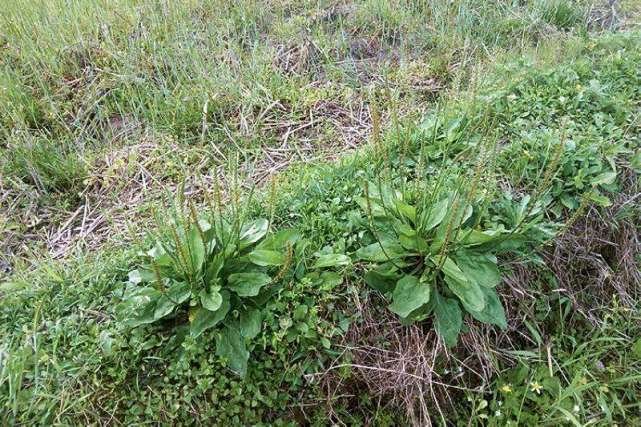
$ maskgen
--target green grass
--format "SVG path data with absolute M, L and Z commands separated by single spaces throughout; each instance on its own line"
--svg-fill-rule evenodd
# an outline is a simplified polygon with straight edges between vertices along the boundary
M 441 94 L 467 87 L 476 67 L 500 55 L 515 53 L 584 32 L 589 3 L 570 6 L 537 1 L 486 8 L 482 2 L 468 0 L 445 3 L 403 2 L 274 2 L 264 6 L 262 2 L 189 1 L 168 5 L 122 0 L 114 2 L 12 2 L 0 18 L 2 58 L 0 62 L 0 133 L 7 142 L 1 146 L 3 175 L 18 178 L 1 182 L 3 191 L 25 193 L 39 208 L 11 207 L 12 216 L 47 218 L 27 233 L 22 229 L 19 236 L 28 236 L 26 248 L 35 247 L 58 231 L 83 203 L 76 196 L 80 192 L 89 196 L 89 206 L 100 204 L 91 178 L 113 173 L 102 162 L 121 150 L 137 150 L 140 145 L 157 144 L 154 159 L 161 156 L 180 170 L 197 168 L 202 174 L 229 163 L 224 159 L 240 154 L 259 177 L 287 166 L 292 161 L 327 157 L 362 144 L 371 129 L 370 102 L 376 98 L 384 118 L 395 112 L 416 120 Z M 153 171 L 152 189 L 178 182 L 177 174 L 166 178 Z M 103 206 L 100 215 L 120 224 L 124 217 Z M 49 200 L 39 201 L 53 190 L 65 203 L 59 206 Z M 50 162 L 42 149 L 24 149 L 33 146 L 50 146 L 55 160 Z M 8 255 L 25 253 L 12 245 L 2 250 L 6 263 Z M 574 20 L 557 25 L 554 17 L 571 13 Z M 131 169 L 148 167 L 144 158 L 134 160 Z
M 639 285 L 610 260 L 607 245 L 579 261 L 554 256 L 584 221 L 599 219 L 620 244 L 638 245 L 638 208 L 640 67 L 639 33 L 599 34 L 590 26 L 599 3 L 548 1 L 504 2 L 492 7 L 481 1 L 253 2 L 195 1 L 167 3 L 142 1 L 13 2 L 0 17 L 0 276 L 0 327 L 0 419 L 4 424 L 217 423 L 228 425 L 364 424 L 391 425 L 446 423 L 458 425 L 635 425 L 641 403 L 641 360 L 638 305 Z M 370 266 L 358 259 L 358 249 L 374 241 L 366 210 L 358 203 L 367 180 L 412 189 L 420 176 L 425 185 L 407 197 L 417 197 L 443 175 L 467 190 L 477 176 L 482 209 L 479 220 L 484 227 L 510 224 L 526 194 L 537 200 L 538 230 L 557 230 L 555 239 L 524 253 L 510 252 L 498 260 L 505 280 L 496 288 L 506 311 L 507 330 L 466 318 L 457 344 L 445 352 L 430 317 L 406 327 L 387 308 L 391 296 L 369 289 L 362 279 Z M 237 171 L 243 198 L 257 185 L 248 213 L 251 218 L 269 218 L 275 230 L 294 226 L 306 242 L 294 253 L 295 270 L 276 279 L 270 294 L 250 301 L 263 313 L 260 333 L 241 341 L 250 354 L 244 379 L 230 370 L 229 353 L 220 352 L 222 326 L 213 327 L 195 337 L 186 332 L 187 307 L 178 305 L 167 318 L 133 329 L 116 309 L 120 303 L 136 303 L 125 293 L 129 272 L 144 265 L 144 256 L 159 236 L 172 239 L 165 201 L 184 191 L 200 212 L 217 181 L 230 191 Z M 409 357 L 433 356 L 436 382 L 404 376 L 395 360 L 399 353 Z M 589 256 L 600 256 L 610 271 L 590 270 Z M 227 315 L 226 325 L 239 321 L 246 299 Z M 409 361 L 403 369 L 420 376 L 423 368 Z M 628 256 L 625 267 L 638 270 L 640 260 Z M 623 4 L 620 10 L 633 15 L 634 5 Z M 152 223 L 156 212 L 164 226 Z

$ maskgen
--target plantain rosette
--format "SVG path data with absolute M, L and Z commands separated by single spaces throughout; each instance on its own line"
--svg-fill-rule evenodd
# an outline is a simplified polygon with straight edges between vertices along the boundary
M 273 285 L 291 264 L 293 247 L 301 236 L 294 230 L 288 229 L 268 235 L 269 222 L 263 218 L 242 225 L 219 218 L 210 222 L 202 220 L 191 221 L 172 227 L 170 231 L 159 237 L 153 248 L 143 255 L 144 261 L 143 266 L 129 273 L 129 280 L 125 294 L 116 311 L 128 327 L 137 327 L 170 318 L 177 318 L 184 312 L 189 321 L 188 328 L 192 337 L 197 338 L 206 330 L 219 326 L 216 344 L 217 354 L 226 359 L 230 368 L 242 376 L 246 373 L 249 352 L 246 346 L 246 341 L 256 336 L 261 330 L 263 307 L 275 290 Z
M 471 196 L 457 192 L 443 192 L 424 195 L 414 201 L 407 194 L 383 185 L 368 184 L 366 188 L 366 196 L 359 199 L 359 203 L 368 216 L 374 242 L 357 250 L 356 257 L 371 264 L 364 277 L 365 283 L 391 298 L 388 308 L 400 317 L 402 322 L 408 324 L 426 319 L 433 314 L 435 329 L 449 347 L 455 345 L 462 326 L 464 312 L 481 322 L 496 325 L 503 329 L 507 327 L 505 312 L 495 288 L 502 279 L 496 255 L 525 248 L 531 240 L 523 232 L 526 224 L 539 214 L 540 209 L 528 209 L 529 199 L 524 199 L 519 206 L 511 206 L 514 226 L 511 230 L 502 225 L 481 229 L 481 209 L 473 206 Z

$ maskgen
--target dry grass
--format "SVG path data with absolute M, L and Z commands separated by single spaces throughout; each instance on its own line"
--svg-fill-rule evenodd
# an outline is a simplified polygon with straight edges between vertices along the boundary
M 3 210 L 13 222 L 6 221 L 2 229 L 2 244 L 0 252 L 5 258 L 3 262 L 8 266 L 19 257 L 32 257 L 34 261 L 43 257 L 62 258 L 75 247 L 80 247 L 84 250 L 94 250 L 106 243 L 115 241 L 125 244 L 141 236 L 131 233 L 131 224 L 140 222 L 139 227 L 145 222 L 140 207 L 145 203 L 160 199 L 168 182 L 164 177 L 168 152 L 166 142 L 161 145 L 149 136 L 142 136 L 136 144 L 123 146 L 110 150 L 92 163 L 88 177 L 84 181 L 84 188 L 73 199 L 77 201 L 67 210 L 56 204 L 43 203 L 39 192 L 15 180 L 0 182 Z M 41 245 L 45 251 L 38 256 L 33 250 Z M 24 224 L 23 228 L 10 227 L 10 224 Z M 52 193 L 53 198 L 61 196 Z
M 638 176 L 628 170 L 622 179 L 622 190 L 613 201 L 613 205 L 605 209 L 589 208 L 583 217 L 579 218 L 565 233 L 554 241 L 554 245 L 545 254 L 545 259 L 548 266 L 554 273 L 563 292 L 571 298 L 576 309 L 582 312 L 585 317 L 596 323 L 599 317 L 593 314 L 593 308 L 609 304 L 615 295 L 624 304 L 630 307 L 634 306 L 641 295 L 641 273 L 638 256 L 641 252 L 641 214 L 640 210 L 641 190 Z
M 182 175 L 186 182 L 186 195 L 196 196 L 204 191 L 213 191 L 213 181 L 217 179 L 223 188 L 228 187 L 228 156 L 218 150 L 214 155 L 217 165 L 211 165 L 211 146 L 198 149 L 178 143 L 172 138 L 132 128 L 125 119 L 113 118 L 109 131 L 112 136 L 106 153 L 91 163 L 89 175 L 73 209 L 65 210 L 56 205 L 42 203 L 39 192 L 8 177 L 0 177 L 0 203 L 3 215 L 0 219 L 0 238 L 1 269 L 8 273 L 16 257 L 34 257 L 33 248 L 43 244 L 48 257 L 61 258 L 77 247 L 87 250 L 96 250 L 108 242 L 127 243 L 139 238 L 152 214 L 141 207 L 153 202 L 158 202 L 167 194 L 176 194 Z M 240 116 L 239 125 L 248 134 L 259 131 L 273 133 L 280 144 L 265 144 L 248 160 L 238 165 L 245 187 L 259 186 L 294 163 L 333 160 L 367 141 L 371 128 L 371 118 L 368 105 L 362 101 L 345 106 L 332 101 L 317 101 L 300 120 L 290 120 L 291 116 L 282 105 L 275 103 L 261 112 L 257 117 Z M 182 165 L 174 164 L 168 168 L 177 168 L 175 176 L 167 176 L 167 166 L 177 158 L 184 158 Z M 20 230 L 10 225 L 10 219 L 13 224 L 22 224 Z M 229 133 L 230 140 L 234 141 L 233 134 Z
M 364 301 L 355 301 L 355 308 L 361 315 L 361 321 L 352 324 L 341 345 L 342 353 L 326 371 L 308 377 L 308 379 L 319 377 L 325 394 L 328 412 L 333 421 L 341 425 L 346 425 L 335 407 L 340 403 L 357 410 L 359 396 L 366 394 L 376 401 L 379 408 L 400 409 L 411 424 L 417 426 L 424 426 L 443 423 L 465 392 L 480 393 L 498 371 L 498 359 L 510 364 L 514 357 L 508 353 L 517 345 L 516 341 L 530 340 L 519 332 L 523 317 L 515 307 L 531 297 L 519 291 L 502 296 L 504 301 L 513 301 L 506 313 L 510 327 L 505 333 L 473 322 L 467 322 L 468 332 L 461 334 L 459 346 L 449 350 L 437 335 L 429 321 L 408 326 L 402 325 L 396 316 L 389 312 L 379 297 L 371 297 Z
M 618 31 L 629 30 L 638 27 L 641 14 L 641 6 L 637 1 L 623 0 L 605 0 L 607 1 L 597 2 L 591 9 L 587 19 L 587 28 L 593 31 Z

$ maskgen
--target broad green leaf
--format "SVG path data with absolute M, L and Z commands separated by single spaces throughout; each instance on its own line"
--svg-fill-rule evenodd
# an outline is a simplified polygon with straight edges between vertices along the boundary
M 365 197 L 358 197 L 355 199 L 363 211 L 375 218 L 387 217 L 388 213 L 382 206 L 370 198 L 369 203 Z
M 241 230 L 240 237 L 239 249 L 243 249 L 257 242 L 267 234 L 269 222 L 265 219 L 259 219 L 244 225 Z
M 157 319 L 155 315 L 157 300 L 153 300 L 143 305 L 137 312 L 136 316 L 130 319 L 126 322 L 128 326 L 132 327 L 136 327 L 141 325 L 155 322 Z
M 641 174 L 641 150 L 637 150 L 636 153 L 631 156 L 630 161 L 630 165 L 631 167 L 636 173 Z
M 409 225 L 403 223 L 399 220 L 395 220 L 393 223 L 393 227 L 397 235 L 409 237 L 414 237 L 416 234 L 416 230 Z
M 430 285 L 419 281 L 415 276 L 407 275 L 398 281 L 392 295 L 392 303 L 387 307 L 393 312 L 404 318 L 408 316 L 412 312 L 428 302 L 430 298 Z
M 285 229 L 269 235 L 255 248 L 260 249 L 281 251 L 289 246 L 293 246 L 301 237 L 299 232 L 295 229 Z
M 235 292 L 240 296 L 244 297 L 249 296 L 256 296 L 262 287 L 270 283 L 271 279 L 267 274 L 261 273 L 236 273 L 230 275 L 228 278 L 229 289 Z
M 381 262 L 404 257 L 410 255 L 399 243 L 388 240 L 384 240 L 382 241 L 368 245 L 357 250 L 356 255 L 359 259 L 368 261 Z
M 175 282 L 171 287 L 158 297 L 154 314 L 154 320 L 160 319 L 171 313 L 175 307 L 183 303 L 190 297 L 191 293 L 189 285 L 183 282 Z
M 320 255 L 315 263 L 312 268 L 318 269 L 319 268 L 336 267 L 350 265 L 351 261 L 349 257 L 343 254 L 335 254 L 324 254 Z
M 579 203 L 576 198 L 567 193 L 562 193 L 559 198 L 561 202 L 566 208 L 571 209 L 575 209 L 579 207 Z
M 396 201 L 402 200 L 402 195 L 399 191 L 392 189 L 389 185 L 380 183 L 376 183 L 370 182 L 368 186 L 370 200 L 374 201 L 379 202 L 384 205 L 384 208 L 388 211 L 392 210 L 395 205 Z
M 525 195 L 521 200 L 521 201 L 515 211 L 515 223 L 519 223 L 523 220 L 526 213 L 527 213 L 529 202 L 530 204 L 530 195 Z
M 483 250 L 492 250 L 498 252 L 496 253 L 515 251 L 519 251 L 523 249 L 527 243 L 531 241 L 531 237 L 525 235 L 525 234 L 516 232 L 518 233 L 509 234 L 502 239 L 498 239 L 494 242 L 483 246 Z M 537 231 L 541 232 L 544 231 L 541 227 L 537 227 Z
M 364 280 L 368 285 L 382 293 L 386 293 L 391 291 L 394 289 L 395 285 L 399 278 L 399 274 L 395 271 L 388 269 L 380 268 L 368 270 L 364 277 Z
M 466 306 L 479 311 L 485 307 L 485 298 L 480 286 L 472 282 L 461 282 L 454 279 L 450 276 L 445 275 L 445 281 L 449 288 Z
M 501 275 L 497 265 L 496 257 L 488 254 L 477 253 L 466 251 L 459 251 L 453 258 L 455 262 L 469 280 L 473 281 L 483 287 L 493 288 L 501 282 Z
M 262 266 L 280 266 L 284 264 L 286 258 L 283 253 L 271 250 L 257 249 L 252 251 L 248 256 L 251 262 L 257 265 Z
M 219 253 L 214 255 L 208 263 L 207 268 L 205 274 L 205 283 L 211 283 L 217 280 L 222 269 L 224 265 L 224 258 L 223 254 Z
M 154 315 L 158 299 L 162 296 L 162 292 L 150 287 L 145 287 L 138 290 L 129 297 L 131 305 L 130 307 L 134 307 L 135 314 L 125 322 L 131 327 L 136 327 L 143 324 L 153 323 L 156 319 Z
M 445 131 L 445 136 L 449 143 L 454 143 L 459 137 L 461 133 L 463 128 L 462 123 L 462 118 L 457 118 L 452 120 L 447 124 L 447 128 Z
M 191 295 L 191 291 L 190 287 L 187 283 L 183 282 L 175 282 L 167 289 L 166 294 L 169 298 L 177 304 L 181 304 L 187 300 Z
M 445 281 L 447 284 L 449 289 L 463 302 L 469 307 L 474 310 L 479 311 L 483 310 L 485 303 L 485 295 L 481 290 L 479 285 L 469 279 L 450 257 L 446 257 L 444 264 L 443 262 L 442 270 L 445 276 Z M 434 261 L 437 266 L 438 262 Z
M 496 325 L 503 329 L 507 329 L 507 323 L 503 306 L 502 305 L 495 290 L 490 288 L 483 287 L 481 289 L 485 295 L 486 303 L 484 309 L 480 311 L 476 311 L 467 307 L 465 303 L 463 304 L 467 311 L 477 320 L 481 322 Z
M 424 212 L 422 212 L 420 216 L 421 220 L 421 228 L 423 232 L 429 231 L 440 224 L 446 216 L 448 212 L 449 199 L 446 198 L 428 207 L 425 208 Z
M 416 208 L 406 203 L 399 200 L 397 201 L 396 202 L 396 207 L 399 213 L 403 216 L 409 220 L 414 224 L 416 223 Z
M 400 323 L 404 325 L 410 325 L 416 322 L 418 322 L 426 319 L 433 310 L 434 308 L 434 298 L 430 298 L 430 301 L 410 313 L 407 317 L 399 319 Z
M 450 205 L 444 218 L 439 224 L 437 231 L 437 236 L 441 238 L 446 234 L 448 227 L 452 231 L 457 229 L 471 217 L 473 213 L 473 209 L 471 205 L 463 205 L 463 201 L 459 198 L 456 204 L 456 211 L 452 210 L 454 206 Z
M 138 284 L 142 282 L 152 282 L 156 280 L 154 275 L 152 271 L 146 270 L 141 270 L 138 269 L 128 272 L 128 281 L 134 284 Z
M 469 230 L 465 230 L 460 233 L 459 238 L 459 242 L 467 246 L 474 246 L 483 245 L 496 240 L 501 236 L 501 233 L 497 231 L 489 231 Z
M 155 322 L 158 318 L 155 313 L 156 307 L 156 300 L 145 305 L 135 318 L 133 318 L 126 323 L 131 327 L 136 327 L 145 324 L 149 324 Z
M 319 275 L 320 283 L 320 289 L 325 291 L 329 291 L 342 284 L 344 279 L 342 275 L 332 271 L 324 271 Z
M 309 308 L 308 306 L 304 304 L 300 304 L 294 309 L 293 316 L 293 320 L 298 321 L 302 321 L 306 320 L 307 317 L 309 312 Z
M 187 248 L 192 264 L 193 271 L 201 271 L 205 257 L 205 245 L 199 231 L 195 225 L 190 226 L 187 244 L 188 248 Z
M 113 354 L 113 347 L 114 339 L 109 330 L 103 330 L 99 335 L 99 343 L 100 347 L 104 354 L 108 356 Z
M 217 339 L 216 350 L 216 354 L 226 359 L 229 366 L 232 370 L 242 377 L 244 377 L 246 373 L 249 354 L 246 348 L 244 340 L 237 325 L 226 325 Z
M 245 337 L 251 339 L 258 335 L 261 329 L 262 319 L 262 312 L 258 309 L 253 308 L 241 311 L 240 316 L 240 320 L 239 325 L 241 334 Z
M 602 207 L 608 207 L 612 205 L 612 204 L 611 200 L 607 197 L 602 195 L 599 191 L 595 190 L 591 192 L 590 193 L 589 198 L 598 205 Z
M 205 289 L 201 290 L 199 296 L 202 307 L 210 311 L 214 312 L 218 310 L 222 304 L 222 296 L 220 293 L 220 286 L 209 286 L 210 290 Z
M 409 237 L 404 235 L 400 235 L 399 240 L 401 244 L 404 248 L 413 252 L 422 253 L 427 253 L 429 246 L 426 240 L 419 236 Z
M 454 299 L 440 296 L 437 291 L 435 294 L 435 302 L 434 306 L 435 324 L 436 331 L 448 347 L 456 345 L 462 325 L 462 313 L 458 302 Z
M 147 255 L 153 258 L 155 263 L 161 267 L 172 266 L 172 260 L 170 256 L 166 252 L 160 243 L 157 242 L 153 248 L 147 252 Z
M 444 261 L 441 256 L 436 257 L 432 257 L 431 259 L 434 264 L 438 266 L 442 264 L 441 269 L 446 276 L 449 276 L 458 281 L 463 282 L 467 282 L 468 280 L 467 276 L 463 272 L 451 258 L 446 256 Z
M 442 247 L 445 242 L 447 237 L 452 238 L 460 233 L 457 232 L 462 224 L 469 219 L 473 212 L 473 209 L 470 204 L 464 207 L 459 206 L 456 211 L 456 214 L 454 218 L 454 212 L 449 212 L 436 230 L 435 238 L 430 247 L 431 253 L 436 253 L 440 252 Z
M 157 300 L 154 312 L 154 321 L 162 318 L 166 316 L 173 311 L 176 306 L 174 302 L 165 295 L 161 295 Z
M 207 234 L 207 232 L 212 228 L 210 223 L 207 220 L 203 219 L 199 219 L 198 222 L 200 228 L 203 232 L 206 236 Z
M 193 307 L 190 311 L 190 334 L 194 337 L 198 337 L 206 330 L 215 326 L 224 319 L 229 311 L 230 307 L 229 294 L 224 291 L 221 292 L 222 298 L 222 303 L 218 310 L 214 312 L 208 310 L 202 307 Z
M 594 185 L 607 185 L 612 184 L 616 180 L 617 174 L 616 172 L 605 172 L 598 175 L 591 180 L 591 184 Z

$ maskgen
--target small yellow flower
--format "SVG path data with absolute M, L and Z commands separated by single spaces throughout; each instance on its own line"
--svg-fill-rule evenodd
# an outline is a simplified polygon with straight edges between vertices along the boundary
M 581 385 L 584 385 L 588 383 L 588 381 L 586 377 L 582 377 L 579 381 L 580 386 Z
M 536 394 L 541 394 L 541 390 L 543 390 L 543 386 L 539 384 L 539 383 L 535 381 L 536 382 L 531 382 L 530 385 L 531 391 L 538 393 Z
M 508 384 L 504 384 L 499 390 L 504 393 L 510 393 L 512 392 L 512 388 Z

